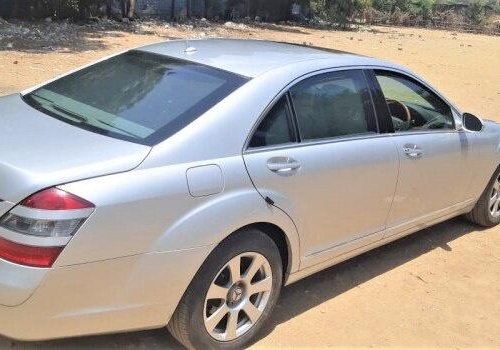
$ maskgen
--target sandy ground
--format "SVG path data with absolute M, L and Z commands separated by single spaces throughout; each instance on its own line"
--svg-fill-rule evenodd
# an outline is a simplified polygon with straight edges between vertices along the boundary
M 427 348 L 500 348 L 500 228 L 480 230 L 461 219 L 457 218 L 368 253 L 308 278 L 284 289 L 282 297 L 264 336 L 255 344 L 256 348 L 356 347 Z M 339 32 L 275 26 L 265 28 L 212 26 L 207 28 L 176 27 L 143 23 L 132 30 L 92 30 L 83 28 L 70 34 L 65 42 L 8 38 L 0 36 L 0 95 L 18 91 L 106 55 L 132 47 L 173 38 L 219 36 L 262 38 L 323 46 L 393 60 L 406 65 L 422 75 L 458 104 L 464 110 L 473 112 L 484 117 L 500 121 L 500 37 L 415 29 L 373 27 L 359 32 Z M 170 349 L 179 347 L 164 330 L 82 338 L 40 343 L 22 343 L 0 338 L 0 349 Z

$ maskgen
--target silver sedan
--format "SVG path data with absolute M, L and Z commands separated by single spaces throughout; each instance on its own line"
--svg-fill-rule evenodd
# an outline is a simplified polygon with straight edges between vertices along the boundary
M 493 226 L 500 222 L 500 126 L 461 111 L 421 78 L 399 65 L 347 53 L 264 41 L 202 40 L 198 41 L 173 41 L 139 48 L 109 58 L 22 93 L 0 98 L 0 333 L 12 338 L 34 340 L 165 327 L 187 348 L 238 349 L 250 343 L 271 315 L 282 287 L 339 262 L 436 223 L 463 214 L 478 225 Z

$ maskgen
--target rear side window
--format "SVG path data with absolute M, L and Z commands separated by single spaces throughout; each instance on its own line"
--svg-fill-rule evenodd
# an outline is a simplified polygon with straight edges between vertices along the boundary
M 249 147 L 252 148 L 276 145 L 294 142 L 296 141 L 293 130 L 291 119 L 290 111 L 287 100 L 287 96 L 285 95 L 275 104 L 260 124 L 254 134 L 250 142 Z
M 359 70 L 351 70 L 324 74 L 307 79 L 296 85 L 290 90 L 302 140 L 312 140 L 376 132 L 376 124 L 371 100 L 363 72 Z
M 209 67 L 164 56 L 136 51 L 131 51 L 104 61 L 52 82 L 24 96 L 26 102 L 45 113 L 63 121 L 88 130 L 116 138 L 148 145 L 155 145 L 183 128 L 246 82 L 246 79 L 234 74 Z

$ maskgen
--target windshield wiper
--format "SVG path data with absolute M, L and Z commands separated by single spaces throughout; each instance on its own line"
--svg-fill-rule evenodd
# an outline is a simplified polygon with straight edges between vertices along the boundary
M 98 122 L 112 128 L 119 131 L 119 132 L 127 134 L 130 136 L 135 137 L 133 138 L 138 138 L 138 136 L 132 133 L 115 126 L 115 125 L 108 123 L 98 119 L 95 120 L 98 121 Z
M 74 120 L 78 123 L 84 124 L 86 125 L 93 126 L 91 120 L 87 117 L 67 109 L 61 106 L 56 104 L 52 101 L 37 94 L 32 93 L 32 97 L 45 101 L 40 103 L 50 106 L 50 108 L 58 112 L 63 113 L 67 117 Z M 138 136 L 132 133 L 122 129 L 110 123 L 101 120 L 95 117 L 92 121 L 105 125 L 110 128 L 117 130 L 117 132 L 128 135 L 134 138 L 138 138 Z
M 89 121 L 87 117 L 80 115 L 74 112 L 68 110 L 64 108 L 53 103 L 52 102 L 51 107 L 54 109 L 67 115 L 71 118 L 76 120 L 79 122 L 84 123 L 88 123 L 88 121 Z
M 71 111 L 63 107 L 58 105 L 52 101 L 44 97 L 34 93 L 31 96 L 31 98 L 39 99 L 45 101 L 43 102 L 39 101 L 38 103 L 42 104 L 43 105 L 47 105 L 52 109 L 56 111 L 60 112 L 64 114 L 68 117 L 77 121 L 78 122 L 82 123 L 84 122 L 88 122 L 88 118 L 86 117 Z

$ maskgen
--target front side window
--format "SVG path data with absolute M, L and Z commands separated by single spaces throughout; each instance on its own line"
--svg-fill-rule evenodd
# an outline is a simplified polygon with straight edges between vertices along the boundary
M 455 128 L 453 115 L 450 107 L 440 98 L 433 92 L 419 83 L 409 78 L 399 74 L 385 71 L 375 71 L 376 77 L 383 93 L 388 107 L 393 125 L 396 132 L 412 131 L 419 130 L 430 130 L 451 129 Z
M 363 72 L 359 70 L 350 70 L 323 74 L 304 80 L 293 87 L 290 91 L 302 140 L 312 140 L 376 132 L 373 108 Z
M 291 121 L 291 117 L 287 99 L 287 95 L 284 95 L 271 109 L 259 125 L 252 138 L 249 145 L 250 148 L 269 146 L 294 142 L 296 141 Z
M 132 51 L 111 58 L 71 74 L 48 84 L 24 96 L 24 100 L 33 107 L 60 120 L 90 131 L 125 140 L 148 145 L 155 145 L 183 128 L 223 99 L 247 81 L 236 75 L 213 68 L 160 55 L 137 51 Z

